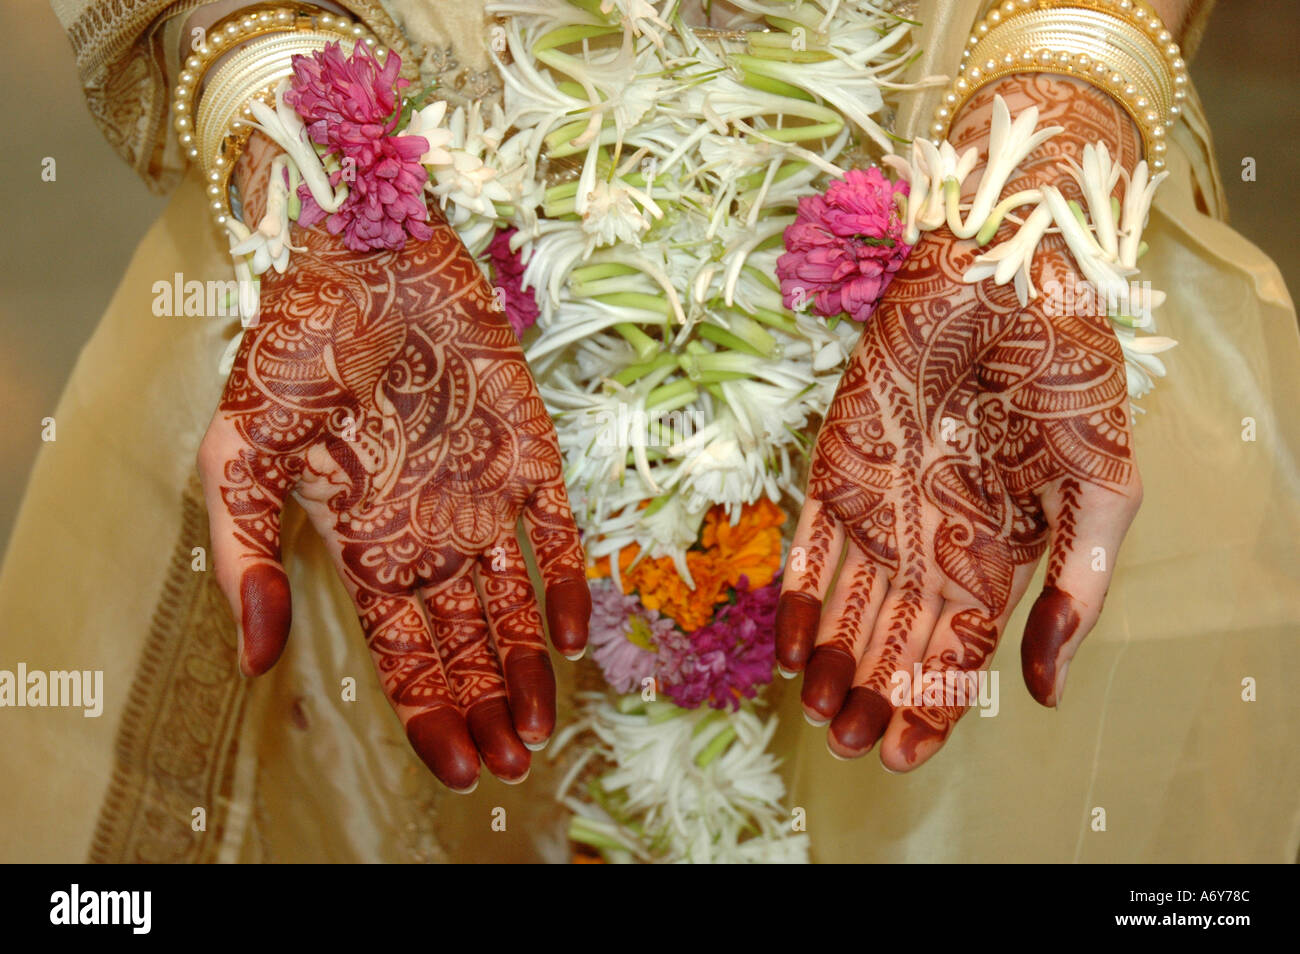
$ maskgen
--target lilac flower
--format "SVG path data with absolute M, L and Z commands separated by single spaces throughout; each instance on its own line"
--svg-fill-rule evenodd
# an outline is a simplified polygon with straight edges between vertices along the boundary
M 661 648 L 659 680 L 662 691 L 683 708 L 696 708 L 706 702 L 713 708 L 738 708 L 740 698 L 754 698 L 758 686 L 770 682 L 774 663 L 774 624 L 780 589 L 779 580 L 751 591 L 747 577 L 741 577 L 736 592 L 736 602 L 723 608 L 712 621 L 675 644 Z
M 624 594 L 611 580 L 592 581 L 591 590 L 593 605 L 589 630 L 589 642 L 593 649 L 593 656 L 609 684 L 618 692 L 625 693 L 639 690 L 644 679 L 655 675 L 659 657 L 658 648 L 672 643 L 674 635 L 681 636 L 672 620 L 644 607 L 635 595 Z

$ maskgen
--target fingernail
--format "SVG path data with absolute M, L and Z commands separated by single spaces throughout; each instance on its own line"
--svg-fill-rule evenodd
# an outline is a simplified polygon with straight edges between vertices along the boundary
M 798 674 L 798 672 L 790 671 L 778 664 L 777 666 L 777 670 L 781 677 L 787 680 L 795 679 Z
M 1071 660 L 1066 660 L 1059 668 L 1055 689 L 1056 707 L 1059 708 L 1062 700 Z
M 848 757 L 837 753 L 832 747 L 828 738 L 826 748 L 830 755 L 837 760 L 843 762 L 853 761 Z
M 779 665 L 787 670 L 796 671 L 803 669 L 812 650 L 821 611 L 821 601 L 805 593 L 793 591 L 782 594 L 779 601 L 775 624 L 777 657 Z
M 803 712 L 803 717 L 807 723 L 815 728 L 821 728 L 829 724 L 830 719 L 814 719 L 805 708 Z
M 583 649 L 572 655 L 565 653 L 561 653 L 568 661 L 575 662 L 580 661 L 586 655 L 586 646 Z
M 449 790 L 458 795 L 468 795 L 473 793 L 477 788 L 479 784 L 479 780 L 476 779 L 473 784 L 466 788 L 459 789 L 455 788 L 450 788 Z
M 526 781 L 531 773 L 531 765 L 524 773 L 523 775 L 516 779 L 508 779 L 504 778 L 500 779 L 504 784 L 511 785 L 519 785 Z
M 534 752 L 538 752 L 544 750 L 549 745 L 550 737 L 538 743 L 532 743 L 524 742 L 525 747 Z

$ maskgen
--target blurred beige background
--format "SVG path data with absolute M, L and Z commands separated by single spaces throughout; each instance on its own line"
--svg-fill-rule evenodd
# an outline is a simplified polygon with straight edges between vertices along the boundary
M 0 240 L 0 515 L 0 546 L 5 545 L 40 441 L 40 420 L 52 412 L 82 345 L 92 332 L 141 235 L 161 210 L 164 200 L 152 195 L 107 146 L 85 110 L 67 40 L 45 0 L 7 0 L 0 14 L 0 77 L 5 96 L 0 125 L 5 146 L 0 152 L 0 174 L 8 219 Z M 1286 211 L 1300 180 L 1300 155 L 1294 147 L 1300 134 L 1300 11 L 1293 0 L 1220 0 L 1204 45 L 1191 69 L 1211 120 L 1235 226 L 1275 258 L 1293 290 L 1300 286 L 1300 238 Z M 43 157 L 57 160 L 57 180 L 41 181 Z M 1242 159 L 1256 160 L 1256 182 L 1241 181 Z M 121 501 L 69 501 L 68 506 L 119 506 Z

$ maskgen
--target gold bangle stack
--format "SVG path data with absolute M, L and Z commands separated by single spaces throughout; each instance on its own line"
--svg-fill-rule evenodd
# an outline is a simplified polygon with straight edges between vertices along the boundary
M 349 44 L 364 43 L 382 60 L 386 51 L 363 25 L 306 4 L 262 4 L 243 9 L 212 26 L 204 42 L 187 58 L 173 94 L 173 120 L 180 144 L 191 160 L 198 163 L 205 179 L 210 209 L 218 225 L 224 227 L 230 214 L 230 179 L 236 162 L 253 131 L 251 104 L 257 99 L 273 107 L 275 91 L 283 80 L 292 76 L 292 57 L 297 54 L 310 55 L 337 41 L 344 44 L 344 52 L 352 52 Z M 199 97 L 197 93 L 215 62 L 229 52 L 231 57 L 217 69 Z
M 1038 72 L 1071 75 L 1099 88 L 1115 98 L 1133 119 L 1142 135 L 1146 158 L 1155 172 L 1165 167 L 1166 133 L 1180 115 L 1190 79 L 1179 47 L 1154 11 L 1142 0 L 1005 0 L 989 12 L 969 36 L 958 75 L 936 109 L 931 129 L 934 139 L 944 139 L 957 112 L 981 86 L 1015 73 Z

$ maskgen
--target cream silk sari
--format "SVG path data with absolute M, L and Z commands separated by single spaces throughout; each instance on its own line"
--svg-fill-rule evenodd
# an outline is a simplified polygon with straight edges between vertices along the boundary
M 294 632 L 280 665 L 254 683 L 236 675 L 233 621 L 210 573 L 194 569 L 194 548 L 209 545 L 193 458 L 222 386 L 215 364 L 234 328 L 214 318 L 154 318 L 152 284 L 171 277 L 227 279 L 229 258 L 208 223 L 198 178 L 184 173 L 174 141 L 165 135 L 167 59 L 190 1 L 53 0 L 72 40 L 93 114 L 125 159 L 156 189 L 176 188 L 171 204 L 140 245 L 96 333 L 85 347 L 56 413 L 59 437 L 40 454 L 0 577 L 0 668 L 104 670 L 104 715 L 85 719 L 79 709 L 0 709 L 2 861 L 321 861 L 566 860 L 565 817 L 552 800 L 558 767 L 538 756 L 529 782 L 513 789 L 487 776 L 471 797 L 446 794 L 413 754 L 374 679 L 354 613 L 321 545 L 296 507 L 285 515 L 284 553 L 294 592 Z M 994 666 L 1002 673 L 998 717 L 968 716 L 938 757 L 911 776 L 887 776 L 874 757 L 842 764 L 826 753 L 823 732 L 803 723 L 794 684 L 774 687 L 790 805 L 805 808 L 816 860 L 1293 861 L 1300 838 L 1300 762 L 1296 757 L 1300 547 L 1300 423 L 1300 347 L 1292 304 L 1274 264 L 1221 220 L 1222 198 L 1201 112 L 1193 107 L 1178 131 L 1150 225 L 1143 277 L 1169 293 L 1160 330 L 1181 342 L 1135 430 L 1147 500 L 1124 546 L 1104 616 L 1073 667 L 1061 711 L 1041 710 L 1021 687 L 1016 647 L 1029 601 L 1018 611 Z M 496 95 L 479 0 L 344 0 L 412 67 L 466 98 Z M 925 51 L 916 76 L 951 72 L 980 0 L 919 2 Z M 917 130 L 934 94 L 912 94 L 897 106 L 900 131 Z M 576 674 L 561 661 L 562 716 Z M 506 808 L 506 831 L 492 830 L 495 807 Z M 345 678 L 357 680 L 356 702 L 342 698 Z M 1256 682 L 1256 701 L 1243 701 L 1243 679 Z

